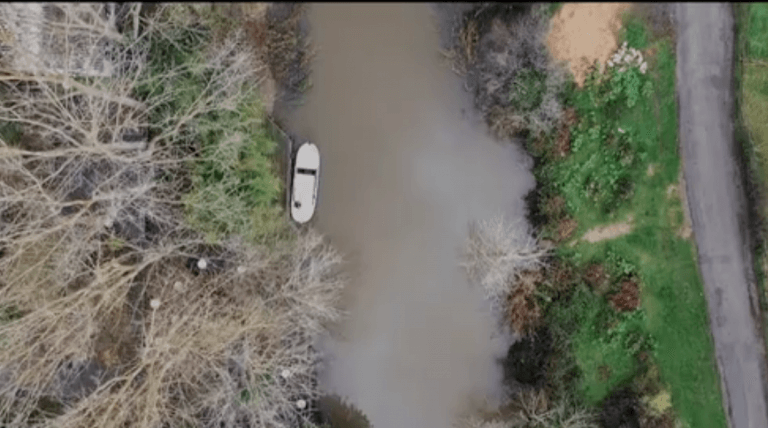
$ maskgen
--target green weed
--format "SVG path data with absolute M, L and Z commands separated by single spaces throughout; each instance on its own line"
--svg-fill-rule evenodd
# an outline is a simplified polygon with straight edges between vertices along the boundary
M 256 87 L 243 85 L 237 88 L 227 88 L 228 82 L 218 81 L 217 70 L 205 66 L 204 49 L 212 36 L 204 27 L 171 27 L 169 37 L 158 40 L 151 45 L 148 74 L 139 88 L 140 97 L 164 100 L 152 110 L 150 135 L 162 133 L 165 125 L 172 118 L 188 112 L 200 111 L 178 132 L 167 135 L 166 142 L 197 153 L 190 163 L 192 190 L 184 196 L 188 223 L 205 234 L 209 242 L 215 242 L 231 235 L 238 235 L 253 241 L 283 232 L 286 225 L 279 202 L 282 194 L 282 185 L 273 163 L 278 144 L 267 134 L 264 122 L 264 113 Z M 238 90 L 234 105 L 223 104 L 214 108 L 202 108 L 200 100 L 210 96 L 215 102 L 215 93 Z M 174 78 L 158 79 L 153 76 L 169 76 Z
M 639 164 L 648 157 L 648 140 L 642 131 L 630 125 L 624 125 L 622 118 L 642 100 L 647 102 L 652 96 L 652 84 L 648 77 L 634 67 L 622 72 L 610 69 L 606 75 L 600 76 L 595 72 L 589 77 L 585 90 L 573 92 L 571 101 L 576 107 L 582 120 L 571 132 L 571 156 L 562 162 L 552 164 L 544 171 L 546 178 L 565 198 L 567 206 L 571 212 L 597 211 L 602 219 L 613 212 L 623 202 L 631 197 L 633 179 L 637 176 Z

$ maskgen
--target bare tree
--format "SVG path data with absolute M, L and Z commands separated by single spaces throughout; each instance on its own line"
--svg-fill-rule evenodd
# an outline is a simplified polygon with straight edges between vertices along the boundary
M 495 218 L 470 225 L 469 237 L 465 246 L 464 258 L 462 265 L 466 270 L 470 279 L 481 286 L 484 290 L 488 299 L 496 305 L 503 306 L 508 298 L 516 288 L 524 272 L 543 268 L 549 249 L 539 244 L 537 240 L 522 221 L 508 223 L 502 215 Z
M 470 417 L 460 422 L 458 426 L 462 428 L 597 428 L 596 416 L 590 412 L 564 400 L 554 402 L 550 402 L 543 390 L 534 390 L 518 393 L 509 405 L 508 415 L 503 418 L 498 418 L 485 419 L 477 417 Z
M 87 32 L 103 57 L 114 66 L 106 73 L 76 73 L 76 50 L 62 50 L 64 70 L 41 57 L 45 50 L 18 43 L 10 46 L 9 58 L 29 58 L 34 67 L 20 67 L 17 61 L 0 62 L 0 316 L 0 418 L 9 426 L 84 427 L 242 426 L 291 427 L 308 418 L 307 403 L 317 397 L 314 371 L 318 356 L 312 343 L 325 324 L 338 319 L 337 301 L 344 282 L 338 268 L 343 259 L 314 232 L 298 234 L 267 249 L 234 236 L 212 245 L 186 223 L 184 193 L 190 189 L 190 164 L 202 160 L 189 136 L 201 123 L 196 119 L 209 112 L 233 111 L 254 86 L 264 66 L 243 48 L 239 33 L 202 52 L 195 71 L 206 79 L 204 88 L 182 109 L 168 108 L 174 99 L 188 95 L 174 84 L 189 64 L 152 70 L 147 59 L 155 42 L 173 40 L 175 5 L 161 6 L 157 13 L 142 18 L 138 5 L 128 5 L 127 23 L 136 23 L 128 34 L 119 34 L 102 6 L 75 3 L 55 6 L 55 20 L 44 14 L 27 14 L 29 26 L 44 35 L 60 31 L 64 41 Z M 83 367 L 95 366 L 96 381 L 87 380 Z M 163 87 L 142 98 L 136 95 L 145 87 Z M 237 138 L 221 128 L 223 145 Z M 58 406 L 40 406 L 43 399 L 53 400 Z M 9 4 L 0 10 L 11 14 Z

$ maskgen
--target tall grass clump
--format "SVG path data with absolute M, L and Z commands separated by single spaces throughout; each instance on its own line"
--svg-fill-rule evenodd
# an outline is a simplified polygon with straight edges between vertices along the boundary
M 108 5 L 47 3 L 42 10 L 9 4 L 0 6 L 0 15 L 45 35 L 40 50 L 28 44 L 11 44 L 0 65 L 0 285 L 0 422 L 3 426 L 80 427 L 254 426 L 295 428 L 309 419 L 311 404 L 317 396 L 315 371 L 318 355 L 312 343 L 326 323 L 339 319 L 336 305 L 343 282 L 339 272 L 341 256 L 312 231 L 260 244 L 278 213 L 273 204 L 277 180 L 271 174 L 269 155 L 274 146 L 260 130 L 261 111 L 252 86 L 263 66 L 250 55 L 237 32 L 215 44 L 208 42 L 205 27 L 178 28 L 174 4 L 146 14 L 138 4 L 122 5 L 125 33 L 116 32 Z M 83 59 L 112 64 L 107 73 L 81 74 Z M 53 55 L 79 67 L 65 72 L 51 68 Z

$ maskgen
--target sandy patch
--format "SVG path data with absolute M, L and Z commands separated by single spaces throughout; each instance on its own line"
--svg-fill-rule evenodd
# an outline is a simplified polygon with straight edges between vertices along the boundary
M 621 27 L 621 15 L 630 7 L 632 3 L 565 3 L 552 20 L 551 27 L 546 43 L 555 60 L 567 62 L 578 86 L 582 86 L 592 64 L 596 61 L 600 62 L 601 71 L 609 58 L 618 48 L 617 38 L 618 32 Z
M 632 222 L 633 218 L 630 216 L 625 222 L 617 223 L 609 225 L 596 227 L 585 233 L 582 239 L 588 242 L 593 243 L 599 242 L 604 240 L 613 239 L 630 233 L 633 229 Z

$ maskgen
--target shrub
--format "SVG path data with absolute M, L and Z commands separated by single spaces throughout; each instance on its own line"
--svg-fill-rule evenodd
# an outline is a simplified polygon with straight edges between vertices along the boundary
M 78 40 L 78 30 L 105 31 L 114 39 L 103 48 L 117 66 L 109 76 L 81 77 L 44 72 L 25 73 L 6 64 L 0 65 L 0 123 L 14 123 L 24 133 L 17 145 L 0 139 L 0 296 L 4 309 L 0 332 L 0 419 L 3 426 L 114 427 L 132 426 L 151 427 L 177 426 L 230 427 L 246 425 L 277 427 L 298 426 L 309 418 L 310 408 L 297 406 L 299 400 L 310 402 L 319 395 L 314 377 L 318 354 L 312 344 L 325 324 L 339 319 L 336 303 L 343 284 L 338 268 L 342 258 L 312 230 L 267 248 L 242 239 L 234 229 L 222 230 L 222 213 L 196 214 L 202 223 L 226 237 L 211 246 L 189 222 L 188 198 L 223 179 L 216 201 L 233 203 L 247 195 L 258 195 L 235 209 L 260 213 L 270 193 L 266 164 L 269 141 L 255 138 L 246 144 L 234 138 L 240 130 L 245 140 L 261 132 L 245 128 L 257 125 L 258 106 L 247 86 L 257 67 L 234 35 L 212 50 L 201 29 L 180 28 L 168 17 L 174 6 L 161 6 L 158 13 L 142 18 L 137 5 L 129 5 L 129 20 L 137 19 L 141 32 L 116 38 L 108 29 L 104 5 L 78 4 L 55 5 L 63 22 L 36 21 L 44 31 Z M 211 258 L 210 268 L 190 270 L 185 262 L 205 256 Z M 17 13 L 9 6 L 0 6 L 5 17 Z M 34 56 L 20 45 L 19 54 Z M 167 55 L 161 62 L 150 53 Z
M 566 74 L 562 68 L 552 62 L 543 40 L 548 27 L 548 14 L 546 5 L 529 6 L 517 4 L 503 5 L 480 4 L 464 12 L 461 24 L 452 36 L 451 55 L 454 70 L 465 76 L 468 87 L 473 94 L 476 106 L 484 115 L 489 126 L 499 139 L 507 139 L 526 134 L 537 136 L 548 134 L 554 130 L 562 117 L 562 107 L 558 99 L 566 84 Z

